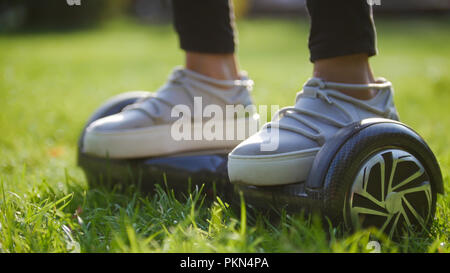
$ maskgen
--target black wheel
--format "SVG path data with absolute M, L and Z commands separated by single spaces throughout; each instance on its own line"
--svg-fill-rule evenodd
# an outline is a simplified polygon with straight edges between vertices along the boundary
M 335 222 L 344 222 L 346 227 L 353 229 L 371 227 L 376 227 L 391 237 L 399 235 L 406 231 L 420 231 L 428 228 L 434 217 L 436 202 L 437 192 L 442 192 L 442 178 L 437 161 L 430 149 L 420 136 L 408 127 L 400 123 L 386 120 L 359 127 L 343 141 L 330 161 L 326 169 L 313 171 L 323 171 L 323 197 L 325 213 L 331 217 Z

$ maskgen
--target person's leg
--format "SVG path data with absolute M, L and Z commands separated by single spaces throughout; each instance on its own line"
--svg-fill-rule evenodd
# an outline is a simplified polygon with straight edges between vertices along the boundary
M 228 106 L 246 106 L 252 104 L 250 93 L 253 82 L 245 75 L 239 72 L 235 53 L 235 34 L 231 0 L 173 0 L 174 22 L 176 30 L 179 36 L 181 49 L 185 51 L 185 68 L 176 68 L 169 78 L 168 82 L 155 93 L 127 107 L 120 113 L 97 120 L 87 128 L 83 145 L 83 152 L 89 154 L 102 157 L 107 156 L 111 158 L 133 158 L 165 155 L 190 151 L 207 150 L 231 150 L 242 140 L 235 137 L 231 139 L 227 134 L 217 136 L 215 127 L 214 134 L 205 135 L 202 128 L 209 120 L 193 115 L 203 114 L 207 106 L 220 107 L 223 114 Z M 244 124 L 258 120 L 255 114 L 248 117 L 221 116 L 214 111 L 213 119 L 217 122 L 217 127 L 234 122 Z M 183 108 L 182 116 L 173 114 Z M 188 123 L 194 118 L 194 124 Z
M 369 57 L 377 54 L 376 43 L 376 33 L 372 15 L 372 7 L 364 0 L 347 0 L 343 1 L 329 0 L 307 0 L 307 6 L 311 21 L 310 35 L 309 39 L 310 59 L 314 64 L 313 76 L 327 81 L 363 84 L 374 82 L 374 77 L 370 68 L 369 61 Z M 348 95 L 362 99 L 368 99 L 374 96 L 374 92 L 371 90 L 360 91 L 340 90 Z
M 265 125 L 259 132 L 240 144 L 228 156 L 228 173 L 231 181 L 260 186 L 279 185 L 302 182 L 306 180 L 316 155 L 323 144 L 335 135 L 338 130 L 352 123 L 368 118 L 387 118 L 398 119 L 390 83 L 384 80 L 374 80 L 367 58 L 376 54 L 375 28 L 373 23 L 371 9 L 366 0 L 308 0 L 307 4 L 311 17 L 311 32 L 309 42 L 311 60 L 314 64 L 313 78 L 307 81 L 302 91 L 297 94 L 295 106 L 281 109 L 271 122 Z
M 180 47 L 186 52 L 186 68 L 216 79 L 225 80 L 239 79 L 238 68 L 238 63 L 235 54 L 235 41 L 234 16 L 231 4 L 229 0 L 173 0 L 174 25 L 179 37 L 180 43 Z
M 237 59 L 235 54 L 214 54 L 206 53 L 190 52 L 186 52 L 185 68 L 195 71 L 206 76 L 220 80 L 234 80 L 239 79 L 239 72 Z

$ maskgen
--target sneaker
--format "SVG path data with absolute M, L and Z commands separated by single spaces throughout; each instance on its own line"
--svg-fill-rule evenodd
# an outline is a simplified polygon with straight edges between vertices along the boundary
M 202 105 L 216 105 L 223 109 L 228 105 L 236 106 L 240 105 L 245 106 L 252 105 L 250 94 L 253 83 L 246 75 L 242 74 L 240 80 L 231 81 L 217 80 L 186 69 L 176 68 L 170 76 L 168 82 L 154 94 L 152 94 L 127 107 L 122 112 L 94 121 L 86 130 L 83 146 L 83 153 L 100 157 L 119 158 L 132 158 L 160 156 L 178 153 L 205 150 L 223 150 L 228 152 L 251 134 L 246 134 L 240 139 L 235 138 L 209 139 L 203 137 L 203 126 L 207 122 L 201 116 L 198 120 L 194 116 L 199 106 L 196 100 L 201 102 L 200 114 L 204 114 Z M 178 115 L 174 117 L 173 110 L 181 105 L 189 113 L 183 112 L 183 120 L 189 123 L 187 138 L 181 140 L 173 135 L 172 126 L 176 122 L 181 120 Z M 217 118 L 218 126 L 226 126 L 230 123 L 246 124 L 250 122 L 257 122 L 258 116 L 254 114 L 247 116 Z M 192 135 L 201 137 L 188 140 Z
M 383 79 L 379 79 L 375 84 L 349 84 L 326 82 L 317 78 L 311 78 L 304 86 L 302 91 L 297 94 L 295 107 L 285 107 L 277 112 L 272 121 L 264 125 L 260 131 L 237 146 L 228 156 L 228 173 L 231 182 L 261 186 L 282 185 L 306 181 L 310 169 L 316 154 L 324 143 L 336 133 L 340 128 L 362 119 L 378 117 L 398 120 L 398 115 L 393 102 L 393 92 L 391 83 Z M 379 92 L 370 100 L 361 100 L 353 98 L 335 90 L 342 88 L 356 90 L 374 89 Z M 269 150 L 268 143 L 276 144 Z

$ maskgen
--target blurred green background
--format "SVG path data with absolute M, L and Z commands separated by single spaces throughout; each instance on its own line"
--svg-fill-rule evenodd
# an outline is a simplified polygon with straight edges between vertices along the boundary
M 127 0 L 81 1 L 81 6 L 69 6 L 66 1 L 4 1 L 0 2 L 0 203 L 0 252 L 69 251 L 68 242 L 76 242 L 79 251 L 260 251 L 366 251 L 359 237 L 342 237 L 330 242 L 314 227 L 299 221 L 275 228 L 256 226 L 243 243 L 235 244 L 235 227 L 242 219 L 224 218 L 222 231 L 203 237 L 204 232 L 210 232 L 209 212 L 217 213 L 216 207 L 198 208 L 197 222 L 205 224 L 193 229 L 189 236 L 171 230 L 193 226 L 185 223 L 183 213 L 167 216 L 158 209 L 169 211 L 174 204 L 163 200 L 154 203 L 152 197 L 90 189 L 75 161 L 77 139 L 87 117 L 110 96 L 131 90 L 155 90 L 163 84 L 173 67 L 182 63 L 183 57 L 174 30 L 170 23 L 170 1 L 135 1 Z M 446 192 L 449 192 L 450 150 L 449 142 L 450 124 L 450 20 L 447 1 L 426 1 L 429 5 L 422 5 L 424 1 L 399 1 L 397 5 L 383 4 L 375 9 L 380 55 L 371 59 L 375 73 L 392 81 L 395 88 L 395 98 L 401 120 L 414 128 L 424 137 L 438 157 L 444 176 Z M 308 60 L 307 40 L 309 27 L 303 1 L 286 1 L 284 6 L 272 1 L 237 1 L 240 63 L 256 83 L 253 93 L 256 104 L 292 105 L 297 91 L 311 74 L 312 66 Z M 420 237 L 389 247 L 386 251 L 447 252 L 449 242 L 450 199 L 448 195 L 439 198 L 436 217 L 431 234 L 425 240 Z M 156 242 L 137 249 L 133 243 L 133 238 L 150 238 Z M 68 195 L 72 201 L 64 206 L 57 202 Z M 73 231 L 69 241 L 65 226 Z M 166 229 L 165 235 L 149 236 Z M 184 241 L 183 246 L 175 242 Z

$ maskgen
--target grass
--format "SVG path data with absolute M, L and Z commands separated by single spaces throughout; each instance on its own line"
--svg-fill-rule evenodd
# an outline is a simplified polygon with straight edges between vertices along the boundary
M 43 32 L 0 35 L 0 252 L 368 252 L 367 243 L 371 240 L 380 241 L 382 252 L 450 252 L 450 199 L 448 195 L 439 197 L 436 215 L 430 234 L 410 235 L 399 242 L 393 242 L 371 229 L 349 234 L 337 229 L 325 228 L 315 216 L 284 215 L 279 223 L 272 223 L 263 217 L 247 219 L 245 212 L 238 216 L 219 198 L 213 203 L 205 202 L 199 189 L 178 200 L 169 190 L 159 187 L 151 195 L 143 195 L 132 186 L 124 192 L 99 188 L 90 189 L 82 172 L 76 165 L 76 142 L 83 124 L 96 107 L 111 96 L 129 90 L 141 89 L 154 90 L 162 84 L 173 67 L 181 63 L 182 55 L 178 48 L 177 39 L 170 26 L 144 26 L 126 21 L 113 21 L 97 29 L 61 33 Z M 450 130 L 450 37 L 448 33 L 449 19 L 420 19 L 378 20 L 380 56 L 372 59 L 374 71 L 394 82 L 396 103 L 402 120 L 416 129 L 427 141 L 437 156 L 443 172 L 446 191 L 449 191 L 450 150 L 448 134 Z M 240 44 L 239 54 L 242 67 L 247 70 L 256 83 L 253 95 L 257 104 L 292 105 L 296 93 L 310 74 L 312 67 L 308 61 L 307 40 L 308 25 L 304 20 L 254 19 L 239 22 Z

